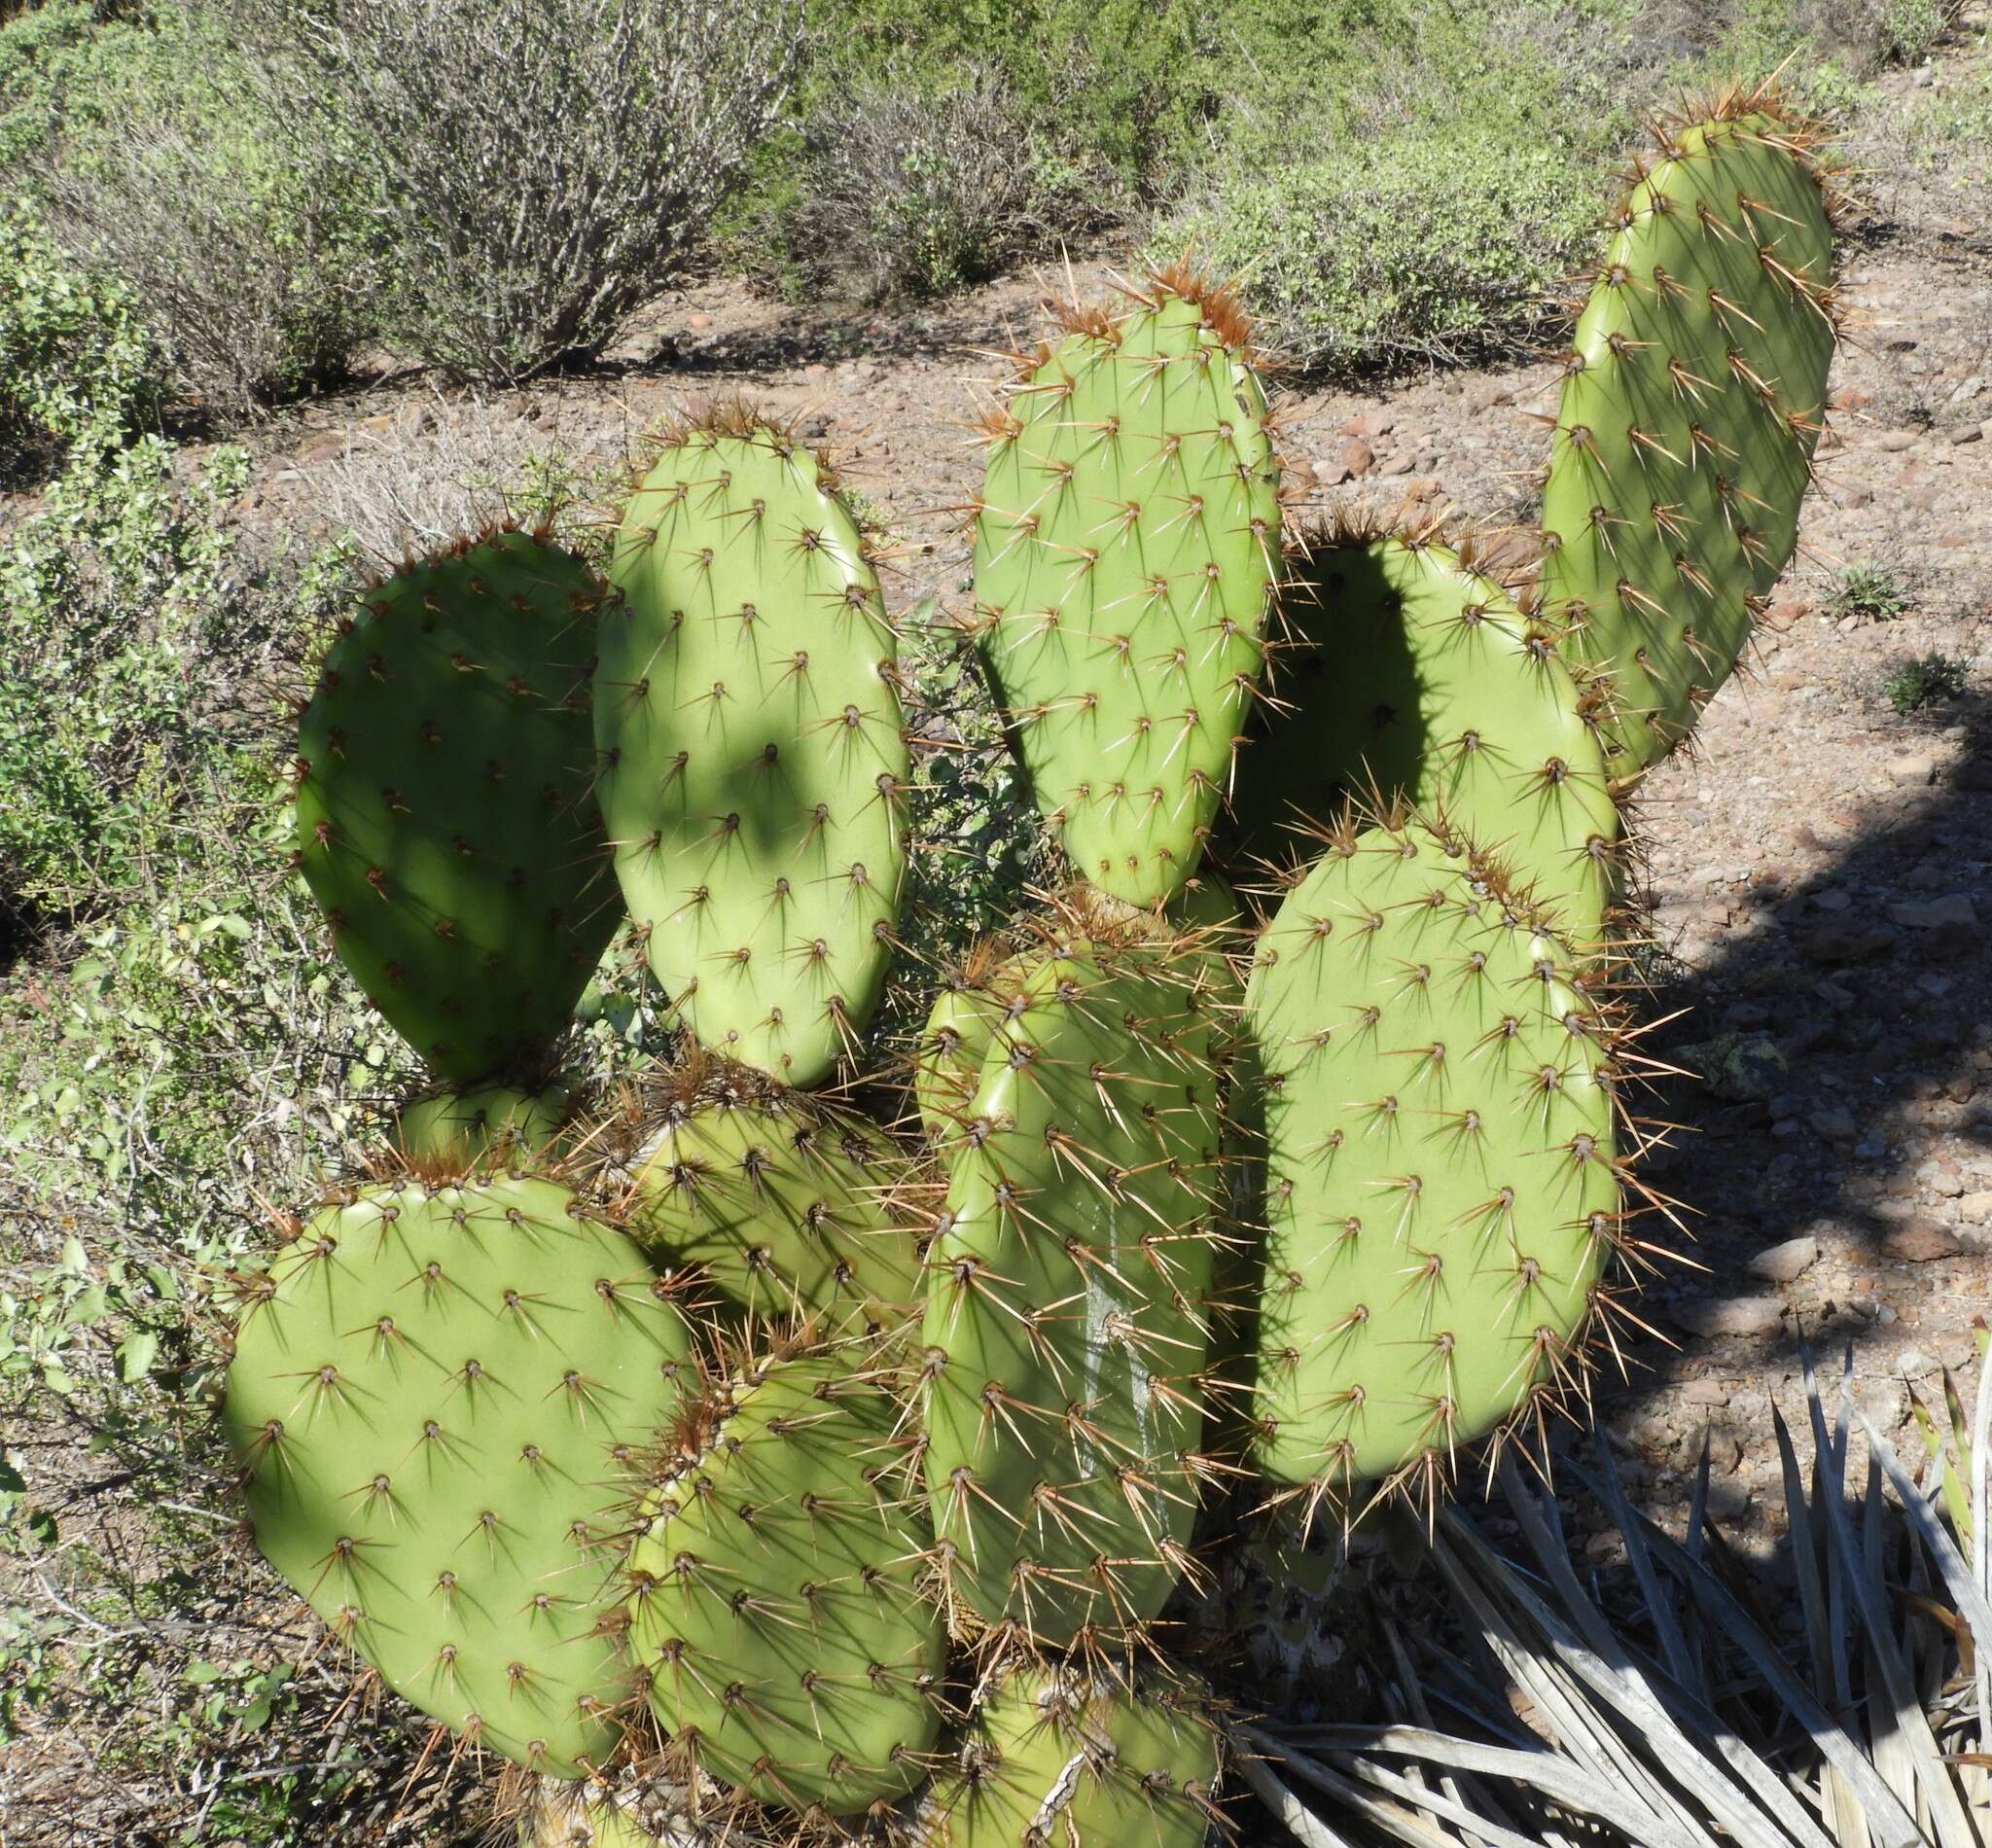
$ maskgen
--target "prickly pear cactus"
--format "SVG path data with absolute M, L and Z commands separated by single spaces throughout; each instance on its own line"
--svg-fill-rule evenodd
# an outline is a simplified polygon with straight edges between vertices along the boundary
M 1501 859 L 1573 942 L 1597 942 L 1606 908 L 1617 897 L 1618 821 L 1590 707 L 1558 655 L 1553 631 L 1525 616 L 1508 591 L 1436 538 L 1436 527 L 1395 533 L 1346 525 L 1320 533 L 1291 566 L 1281 607 L 1293 633 L 1277 692 L 1292 710 L 1241 754 L 1236 786 L 1237 830 L 1263 854 L 1295 837 L 1281 826 L 1334 811 L 1343 799 L 1404 800 L 1464 831 Z
M 1258 1338 L 1255 1462 L 1270 1478 L 1293 1486 L 1307 1512 L 1368 1481 L 1430 1493 L 1443 1484 L 1458 1447 L 1502 1430 L 1583 1378 L 1584 1332 L 1603 1266 L 1620 1233 L 1621 1194 L 1608 1070 L 1610 1028 L 1598 1003 L 1575 984 L 1571 954 L 1504 899 L 1504 875 L 1413 821 L 1399 827 L 1346 828 L 1287 897 L 1261 939 L 1246 1013 L 1266 1079 L 1267 1231 Z
M 1743 95 L 1718 107 L 1711 119 L 1675 125 L 1622 203 L 1568 360 L 1544 507 L 1543 614 L 1569 628 L 1568 652 L 1609 691 L 1615 773 L 1630 777 L 1677 744 L 1732 669 L 1751 630 L 1756 599 L 1772 586 L 1790 557 L 1823 418 L 1828 370 L 1835 340 L 1829 200 L 1810 148 L 1814 136 L 1764 95 Z
M 907 1794 L 924 1777 L 938 1726 L 946 1637 L 937 1610 L 917 1589 L 933 1539 L 910 1467 L 903 1405 L 887 1381 L 850 1350 L 762 1361 L 720 1388 L 670 1474 L 647 1500 L 628 1565 L 632 1648 L 649 1675 L 651 1704 L 687 1774 L 716 1775 L 768 1804 L 844 1816 Z
M 1221 1768 L 1215 1726 L 1187 1692 L 1129 1691 L 1119 1683 L 1092 1683 L 1070 1671 L 1023 1670 L 1012 1674 L 978 1708 L 953 1773 L 940 1780 L 923 1804 L 915 1837 L 920 1848 L 1018 1848 L 1018 1844 L 1056 1843 L 1062 1848 L 1200 1848 L 1223 1816 L 1216 1803 Z
M 342 622 L 301 722 L 296 792 L 299 866 L 332 923 L 339 954 L 379 1011 L 441 1077 L 466 1083 L 535 1070 L 563 1027 L 622 913 L 590 788 L 588 691 L 601 588 L 586 565 L 536 533 L 501 532 L 408 567 L 366 591 Z
M 909 774 L 897 688 L 897 645 L 861 535 L 823 464 L 780 430 L 731 415 L 669 437 L 626 506 L 611 569 L 623 600 L 602 624 L 593 714 L 602 760 L 598 788 L 620 880 L 658 977 L 701 1044 L 800 1087 L 820 1082 L 851 1050 L 880 993 L 906 874 L 903 790 Z
M 660 1264 L 673 1270 L 694 1265 L 735 1305 L 764 1320 L 809 1319 L 827 1333 L 862 1333 L 904 1322 L 926 1288 L 905 1192 L 909 1185 L 903 1157 L 865 1120 L 850 1115 L 807 1112 L 800 1107 L 707 1098 L 669 1118 L 638 1158 L 625 1223 Z
M 1161 902 L 1194 871 L 1259 672 L 1266 601 L 1279 562 L 1278 478 L 1245 320 L 1229 298 L 1180 270 L 1156 277 L 1126 313 L 1075 312 L 1061 340 L 1030 359 L 990 426 L 986 477 L 975 516 L 976 623 L 982 653 L 1044 810 L 1080 876 L 1120 899 L 1143 906 Z
M 402 1111 L 395 1125 L 395 1139 L 403 1155 L 412 1164 L 439 1167 L 459 1173 L 478 1163 L 500 1165 L 517 1155 L 531 1155 L 546 1149 L 566 1122 L 574 1102 L 570 1086 L 556 1083 L 534 1091 L 502 1085 L 439 1090 L 413 1099 Z
M 688 1330 L 632 1243 L 579 1214 L 574 1194 L 548 1179 L 509 1176 L 456 1186 L 374 1185 L 318 1212 L 252 1290 L 229 1372 L 224 1421 L 244 1467 L 250 1516 L 263 1553 L 396 1691 L 478 1747 L 565 1777 L 607 1758 L 621 1734 L 613 1715 L 633 1686 L 620 1635 L 619 1535 L 635 1482 L 634 1460 L 674 1413 L 690 1349 Z
M 1219 1126 L 1209 1050 L 1210 1025 L 1196 1003 L 1201 959 L 1149 943 L 1123 949 L 1090 943 L 1038 956 L 1018 972 L 1023 1007 L 995 1029 L 950 1167 L 946 1211 L 927 1258 L 924 1462 L 951 1615 L 958 1629 L 1010 1623 L 1035 1646 L 1063 1647 L 1085 1632 L 1128 1633 L 1155 1616 L 1183 1569 L 1197 1497 L 1194 1451 L 1199 1441 Z

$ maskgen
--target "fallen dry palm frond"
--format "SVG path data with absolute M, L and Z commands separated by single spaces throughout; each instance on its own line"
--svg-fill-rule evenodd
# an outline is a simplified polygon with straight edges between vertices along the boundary
M 1781 1417 L 1776 1423 L 1799 1625 L 1790 1643 L 1707 1518 L 1709 1455 L 1704 1445 L 1686 1540 L 1676 1540 L 1630 1504 L 1604 1440 L 1574 1472 L 1622 1537 L 1632 1594 L 1626 1615 L 1574 1565 L 1557 1502 L 1505 1462 L 1500 1496 L 1526 1540 L 1526 1558 L 1506 1557 L 1465 1513 L 1440 1513 L 1430 1553 L 1458 1619 L 1456 1635 L 1411 1634 L 1386 1619 L 1387 1660 L 1376 1665 L 1396 1718 L 1390 1724 L 1240 1727 L 1234 1762 L 1276 1816 L 1308 1848 L 1384 1840 L 1518 1848 L 1602 1841 L 1659 1848 L 1981 1848 L 1992 1839 L 1992 1711 L 1985 1651 L 1992 1646 L 1992 1560 L 1984 1544 L 1992 1369 L 1983 1368 L 1973 1412 L 1947 1379 L 1945 1422 L 1915 1406 L 1936 1477 L 1926 1492 L 1853 1396 L 1850 1361 L 1830 1410 L 1807 1355 L 1804 1380 L 1812 1454 L 1807 1467 Z M 1867 1444 L 1866 1479 L 1856 1486 L 1849 1459 L 1857 1434 Z

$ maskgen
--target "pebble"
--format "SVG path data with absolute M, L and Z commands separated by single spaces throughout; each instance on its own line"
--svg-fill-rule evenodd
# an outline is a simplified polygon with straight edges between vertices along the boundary
M 1782 1242 L 1758 1253 L 1749 1262 L 1749 1269 L 1755 1275 L 1772 1283 L 1785 1284 L 1793 1283 L 1818 1261 L 1821 1251 L 1816 1235 L 1804 1234 Z
M 1337 465 L 1347 473 L 1345 479 L 1363 477 L 1374 466 L 1374 454 L 1369 443 L 1359 436 L 1355 436 L 1343 444 L 1336 458 Z
M 1992 1191 L 1974 1191 L 1963 1195 L 1957 1203 L 1960 1216 L 1974 1223 L 1982 1223 L 1992 1219 Z
M 1898 1355 L 1896 1362 L 1897 1370 L 1905 1377 L 1913 1379 L 1937 1371 L 1939 1364 L 1937 1358 L 1918 1347 L 1903 1348 Z
M 1672 1319 L 1690 1333 L 1703 1337 L 1761 1335 L 1779 1330 L 1785 1305 L 1781 1297 L 1758 1297 L 1700 1301 L 1680 1305 L 1671 1310 Z
M 1708 1378 L 1696 1378 L 1687 1381 L 1682 1390 L 1684 1399 L 1690 1404 L 1707 1407 L 1725 1407 L 1731 1400 L 1731 1390 L 1724 1381 Z
M 1974 902 L 1968 894 L 1952 894 L 1937 900 L 1924 902 L 1905 901 L 1888 905 L 1887 915 L 1892 922 L 1913 929 L 1932 930 L 1953 925 L 1974 930 L 1977 922 Z
M 1901 1226 L 1887 1234 L 1883 1241 L 1883 1250 L 1888 1256 L 1903 1262 L 1921 1263 L 1958 1256 L 1963 1248 L 1957 1234 L 1950 1228 L 1931 1220 L 1920 1220 Z
M 1911 754 L 1893 760 L 1888 766 L 1887 773 L 1891 781 L 1902 787 L 1927 786 L 1935 782 L 1937 767 L 1935 759 L 1927 754 Z
M 1813 1113 L 1809 1120 L 1816 1134 L 1829 1141 L 1851 1143 L 1857 1136 L 1858 1126 L 1850 1110 L 1842 1104 Z
M 1911 429 L 1899 429 L 1883 433 L 1878 440 L 1878 446 L 1887 451 L 1901 452 L 1911 448 L 1917 441 L 1921 432 Z

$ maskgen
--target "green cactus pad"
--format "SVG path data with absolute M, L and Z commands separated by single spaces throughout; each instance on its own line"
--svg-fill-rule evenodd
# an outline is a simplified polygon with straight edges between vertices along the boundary
M 1791 556 L 1821 421 L 1835 333 L 1830 296 L 1832 231 L 1806 130 L 1783 119 L 1764 98 L 1746 98 L 1710 120 L 1677 128 L 1625 199 L 1576 336 L 1562 393 L 1544 508 L 1543 615 L 1569 627 L 1569 652 L 1610 691 L 1615 773 L 1631 776 L 1677 744 L 1731 670 L 1750 633 L 1756 599 L 1771 587 Z
M 1550 631 L 1526 619 L 1504 588 L 1426 534 L 1376 535 L 1326 533 L 1291 564 L 1281 600 L 1295 645 L 1283 657 L 1276 693 L 1292 707 L 1242 753 L 1236 776 L 1236 832 L 1249 848 L 1270 854 L 1298 816 L 1330 814 L 1342 799 L 1405 800 L 1462 830 L 1502 858 L 1573 941 L 1594 942 L 1615 891 L 1618 823 L 1589 708 L 1560 658 Z
M 650 1675 L 651 1704 L 691 1774 L 714 1774 L 767 1803 L 844 1815 L 904 1795 L 923 1778 L 940 1721 L 938 1698 L 946 1642 L 938 1611 L 919 1592 L 932 1534 L 907 1456 L 903 1406 L 886 1383 L 836 1352 L 765 1362 L 725 1390 L 700 1445 L 645 1503 L 645 1524 L 629 1559 L 632 1650 Z
M 672 1117 L 639 1156 L 625 1224 L 658 1262 L 673 1269 L 695 1264 L 731 1302 L 765 1319 L 811 1318 L 827 1332 L 872 1330 L 904 1320 L 925 1292 L 915 1235 L 892 1195 L 904 1178 L 904 1161 L 887 1141 L 855 1117 L 715 1099 Z
M 1064 1848 L 1201 1848 L 1219 1816 L 1215 1803 L 1222 1770 L 1216 1730 L 1191 1699 L 1087 1685 L 1072 1674 L 1019 1670 L 979 1709 L 961 1753 L 961 1769 L 939 1783 L 923 1807 L 916 1832 L 918 1848 L 1016 1848 L 1054 1843 Z
M 651 966 L 700 1043 L 800 1087 L 821 1081 L 849 1049 L 880 995 L 906 873 L 903 795 L 909 771 L 896 686 L 897 648 L 858 529 L 818 460 L 778 431 L 745 423 L 691 429 L 666 444 L 628 502 L 611 570 L 624 602 L 603 621 L 593 716 L 603 762 L 598 792 L 630 912 L 645 932 Z
M 622 1650 L 615 1561 L 631 1458 L 675 1412 L 690 1341 L 678 1310 L 653 1294 L 653 1272 L 622 1234 L 575 1215 L 576 1197 L 549 1180 L 507 1177 L 456 1187 L 374 1186 L 316 1214 L 253 1295 L 229 1373 L 224 1422 L 244 1465 L 250 1515 L 264 1555 L 402 1696 L 480 1746 L 563 1777 L 608 1757 L 620 1734 L 610 1713 L 629 1695 L 633 1675 Z
M 534 1092 L 502 1085 L 442 1090 L 416 1098 L 404 1108 L 395 1125 L 395 1139 L 404 1156 L 413 1164 L 437 1164 L 460 1172 L 477 1163 L 496 1165 L 516 1154 L 533 1154 L 548 1148 L 566 1123 L 573 1104 L 569 1086 L 556 1083 Z
M 588 694 L 600 586 L 586 566 L 556 546 L 529 532 L 507 532 L 409 567 L 364 593 L 340 627 L 301 722 L 296 799 L 300 869 L 333 924 L 339 953 L 375 1007 L 441 1077 L 464 1083 L 538 1066 L 569 1017 L 622 914 L 592 797 Z
M 1346 833 L 1289 894 L 1263 937 L 1248 993 L 1248 1021 L 1265 1069 L 1268 1231 L 1258 1346 L 1256 1461 L 1275 1481 L 1301 1486 L 1314 1502 L 1367 1480 L 1424 1486 L 1443 1477 L 1458 1447 L 1498 1431 L 1583 1373 L 1582 1332 L 1621 1215 L 1613 1105 L 1605 1078 L 1607 1033 L 1597 1005 L 1571 983 L 1568 954 L 1501 899 L 1502 876 L 1415 825 Z
M 1017 968 L 1022 1007 L 994 1033 L 962 1147 L 951 1152 L 947 1207 L 927 1259 L 925 1466 L 957 1628 L 1009 1622 L 1039 1647 L 1062 1647 L 1084 1631 L 1132 1631 L 1156 1613 L 1182 1569 L 1197 1494 L 1192 1456 L 1199 1439 L 1219 1130 L 1199 958 L 1146 944 L 1119 950 L 1089 944 L 1035 957 Z
M 1146 906 L 1166 897 L 1194 871 L 1261 666 L 1263 626 L 1279 551 L 1278 474 L 1243 319 L 1229 301 L 1178 274 L 1159 278 L 1124 316 L 1076 315 L 1070 333 L 1029 364 L 994 424 L 976 527 L 975 577 L 978 640 L 1039 800 L 1079 875 L 1123 901 Z

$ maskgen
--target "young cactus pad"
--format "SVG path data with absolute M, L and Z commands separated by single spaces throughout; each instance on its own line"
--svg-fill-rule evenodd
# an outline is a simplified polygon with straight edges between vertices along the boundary
M 460 1173 L 475 1163 L 500 1165 L 516 1153 L 531 1154 L 547 1149 L 567 1121 L 573 1101 L 569 1086 L 555 1083 L 534 1092 L 504 1085 L 436 1091 L 414 1099 L 402 1110 L 393 1131 L 402 1155 L 413 1164 L 436 1164 Z
M 661 1265 L 696 1265 L 732 1303 L 765 1320 L 812 1319 L 824 1330 L 858 1333 L 904 1320 L 925 1291 L 914 1232 L 894 1206 L 894 1188 L 902 1180 L 903 1158 L 862 1119 L 765 1105 L 710 1101 L 671 1118 L 639 1157 L 626 1223 Z
M 1582 1333 L 1621 1216 L 1613 1112 L 1599 1007 L 1571 982 L 1568 952 L 1503 901 L 1501 874 L 1416 824 L 1343 831 L 1290 893 L 1262 938 L 1248 992 L 1247 1022 L 1265 1069 L 1268 1227 L 1258 1342 L 1256 1460 L 1266 1475 L 1317 1503 L 1368 1479 L 1435 1488 L 1462 1444 L 1503 1430 L 1537 1399 L 1583 1379 Z
M 1165 947 L 1086 945 L 1040 955 L 1018 973 L 1024 1006 L 994 1032 L 962 1147 L 952 1154 L 946 1212 L 927 1258 L 925 1468 L 957 1623 L 1012 1623 L 1038 1647 L 1065 1647 L 1084 1631 L 1128 1632 L 1155 1616 L 1183 1568 L 1197 1497 L 1192 1455 L 1200 1439 L 1219 1128 L 1207 1023 L 1197 1007 L 1200 956 L 1173 960 Z
M 924 1506 L 909 1475 L 903 1407 L 884 1380 L 862 1370 L 848 1351 L 765 1361 L 721 1391 L 698 1446 L 649 1498 L 629 1563 L 632 1648 L 649 1674 L 652 1706 L 684 1760 L 684 1775 L 715 1774 L 767 1803 L 846 1815 L 905 1795 L 927 1773 L 946 1642 L 939 1612 L 917 1589 L 933 1543 Z
M 1190 1700 L 1088 1683 L 1072 1673 L 1025 1669 L 1012 1674 L 980 1707 L 961 1751 L 960 1771 L 939 1782 L 922 1809 L 915 1838 L 920 1848 L 1014 1848 L 1034 1842 L 1073 1848 L 1202 1848 L 1220 1815 L 1215 1801 L 1221 1775 L 1215 1728 Z
M 632 1688 L 620 1641 L 616 1543 L 630 1492 L 630 1460 L 675 1413 L 690 1339 L 676 1308 L 657 1297 L 641 1252 L 619 1232 L 575 1215 L 575 1196 L 549 1180 L 509 1176 L 461 1186 L 373 1186 L 315 1214 L 250 1297 L 228 1377 L 225 1422 L 243 1466 L 258 1546 L 338 1634 L 370 1659 L 395 1690 L 476 1745 L 563 1777 L 607 1758 L 620 1735 L 612 1715 Z
M 882 987 L 906 872 L 903 790 L 909 774 L 896 682 L 898 649 L 860 533 L 819 460 L 782 432 L 739 418 L 672 436 L 630 498 L 611 567 L 624 601 L 603 622 L 593 713 L 602 761 L 598 792 L 631 914 L 646 934 L 650 965 L 700 1043 L 800 1087 L 828 1077 L 874 1007 Z
M 1572 657 L 1600 675 L 1611 695 L 1615 774 L 1631 776 L 1677 744 L 1730 672 L 1749 635 L 1757 598 L 1772 586 L 1791 555 L 1821 422 L 1836 327 L 1830 289 L 1832 237 L 1820 173 L 1807 152 L 1808 133 L 1761 97 L 1744 97 L 1707 121 L 1677 127 L 1626 197 L 1577 333 L 1562 390 L 1544 511 L 1543 614 L 1568 628 Z
M 1407 800 L 1495 852 L 1573 942 L 1594 943 L 1615 891 L 1618 823 L 1589 708 L 1557 653 L 1552 633 L 1524 616 L 1505 589 L 1428 533 L 1370 534 L 1353 530 L 1324 533 L 1291 562 L 1281 604 L 1293 632 L 1278 692 L 1293 709 L 1242 753 L 1236 778 L 1237 823 L 1248 842 L 1268 853 L 1298 815 L 1330 813 L 1346 797 Z
M 371 1000 L 441 1078 L 466 1083 L 536 1068 L 566 1022 L 622 914 L 593 800 L 587 697 L 600 587 L 586 566 L 553 544 L 523 531 L 504 533 L 407 568 L 365 592 L 341 625 L 301 722 L 296 802 L 301 871 L 333 923 L 338 951 Z
M 986 478 L 975 518 L 976 613 L 979 643 L 1043 808 L 1080 877 L 1143 906 L 1163 900 L 1194 871 L 1261 667 L 1263 623 L 1279 555 L 1278 473 L 1243 318 L 1229 299 L 1174 272 L 1157 278 L 1125 314 L 1075 313 L 1064 338 L 1029 362 L 990 427 Z

